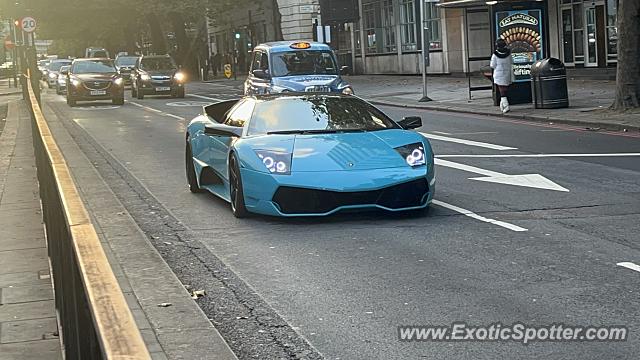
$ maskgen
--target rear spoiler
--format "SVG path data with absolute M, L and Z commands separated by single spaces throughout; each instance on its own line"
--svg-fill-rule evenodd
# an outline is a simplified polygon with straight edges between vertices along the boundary
M 224 115 L 241 99 L 235 99 L 233 100 L 227 100 L 211 104 L 203 107 L 203 115 L 210 117 L 217 122 L 221 122 L 224 118 Z

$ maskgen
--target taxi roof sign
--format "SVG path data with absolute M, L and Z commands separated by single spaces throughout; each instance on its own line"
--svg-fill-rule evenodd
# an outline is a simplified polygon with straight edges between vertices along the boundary
M 309 49 L 311 46 L 312 45 L 308 42 L 297 42 L 290 45 L 290 47 L 294 49 Z

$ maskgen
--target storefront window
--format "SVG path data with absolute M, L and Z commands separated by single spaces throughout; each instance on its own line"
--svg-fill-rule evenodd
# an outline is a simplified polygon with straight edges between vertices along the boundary
M 610 58 L 615 59 L 617 54 L 617 43 L 618 39 L 617 28 L 617 0 L 607 0 L 607 40 L 607 53 Z
M 440 16 L 440 10 L 435 3 L 430 2 L 425 4 L 425 10 L 424 21 L 425 31 L 427 35 L 428 33 L 428 38 L 431 50 L 436 49 L 441 49 L 442 47 L 441 21 Z
M 415 24 L 414 0 L 400 0 L 400 25 L 402 46 L 402 50 L 406 51 L 410 51 L 417 50 L 416 37 Z

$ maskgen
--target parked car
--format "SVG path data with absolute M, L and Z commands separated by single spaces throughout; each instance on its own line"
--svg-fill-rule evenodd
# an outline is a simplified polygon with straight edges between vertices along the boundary
M 57 84 L 58 76 L 61 66 L 70 65 L 72 62 L 72 60 L 66 59 L 55 59 L 57 60 L 52 60 L 47 69 L 47 74 L 46 81 L 49 88 L 56 88 Z
M 353 94 L 353 88 L 340 76 L 350 71 L 347 66 L 339 67 L 334 53 L 328 45 L 321 43 L 298 41 L 285 41 L 261 44 L 254 48 L 251 65 L 248 77 L 244 84 L 244 91 L 245 95 L 278 93 L 283 92 L 326 92 L 341 93 L 349 95 Z
M 186 76 L 176 65 L 172 58 L 168 55 L 163 55 L 159 56 L 155 55 L 153 56 L 141 56 L 137 61 L 134 69 L 131 74 L 132 86 L 132 96 L 143 100 L 145 95 L 169 95 L 172 97 L 185 98 L 185 88 Z
M 60 68 L 58 75 L 56 89 L 56 94 L 61 95 L 67 94 L 66 93 L 66 85 L 68 73 L 70 66 L 71 65 L 65 65 Z
M 119 74 L 124 80 L 126 85 L 131 85 L 131 73 L 134 68 L 139 56 L 120 55 L 116 57 L 115 62 L 116 69 L 117 69 Z
M 124 104 L 124 81 L 118 74 L 114 64 L 113 60 L 104 58 L 89 59 L 84 58 L 74 60 L 69 70 L 67 81 L 67 104 L 74 107 L 78 101 L 111 100 L 113 104 L 118 105 Z
M 422 126 L 421 117 L 406 117 L 396 122 L 379 110 L 358 97 L 341 94 L 317 93 L 284 93 L 272 95 L 248 96 L 238 100 L 223 101 L 205 107 L 202 115 L 193 119 L 187 127 L 186 140 L 186 172 L 188 186 L 192 192 L 208 191 L 229 202 L 233 213 L 237 217 L 248 216 L 249 212 L 277 216 L 325 216 L 342 210 L 381 209 L 394 212 L 425 209 L 432 201 L 435 189 L 434 156 L 428 138 L 412 130 Z

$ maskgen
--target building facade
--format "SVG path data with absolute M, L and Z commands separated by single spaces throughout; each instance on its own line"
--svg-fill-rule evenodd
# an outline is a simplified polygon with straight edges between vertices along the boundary
M 355 72 L 374 74 L 420 74 L 420 52 L 423 44 L 428 47 L 430 54 L 429 73 L 464 73 L 477 70 L 487 65 L 488 61 L 479 59 L 490 56 L 492 49 L 489 5 L 510 1 L 456 0 L 425 1 L 424 13 L 421 17 L 419 0 L 359 0 L 361 20 L 353 26 Z M 547 4 L 546 20 L 548 35 L 548 55 L 562 60 L 569 67 L 602 68 L 615 66 L 617 57 L 617 0 L 541 0 Z M 421 20 L 425 29 L 419 28 Z M 422 41 L 423 33 L 426 41 Z

